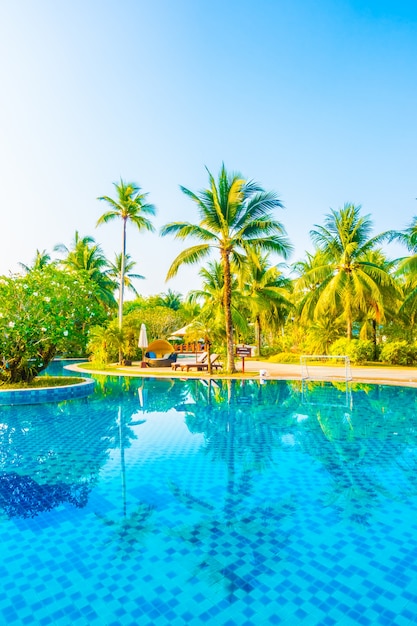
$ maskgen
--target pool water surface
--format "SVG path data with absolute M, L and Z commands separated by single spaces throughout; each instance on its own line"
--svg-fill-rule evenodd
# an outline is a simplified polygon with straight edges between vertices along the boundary
M 417 625 L 417 391 L 412 388 L 357 384 L 351 387 L 340 384 L 281 381 L 216 381 L 95 377 L 95 393 L 87 398 L 37 405 L 0 407 L 0 481 L 1 557 L 0 624 L 138 626 L 222 625 L 226 626 L 293 625 Z

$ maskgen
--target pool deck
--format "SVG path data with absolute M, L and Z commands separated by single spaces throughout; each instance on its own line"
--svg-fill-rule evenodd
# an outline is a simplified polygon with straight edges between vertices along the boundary
M 350 370 L 352 382 L 365 382 L 375 384 L 400 385 L 413 387 L 417 385 L 417 368 L 410 367 L 406 368 L 381 366 L 371 367 L 351 366 Z M 265 379 L 276 380 L 302 380 L 302 374 L 300 364 L 280 364 L 257 360 L 245 360 L 244 367 L 245 378 L 259 378 L 261 369 L 266 371 Z M 140 362 L 135 362 L 130 366 L 114 366 L 118 372 L 99 372 L 103 374 L 113 375 L 117 373 L 126 376 L 142 376 L 146 377 L 159 376 L 186 378 L 209 378 L 207 371 L 192 371 L 188 372 L 174 371 L 169 368 L 142 368 Z M 346 376 L 344 367 L 316 366 L 309 365 L 309 372 L 312 380 L 333 380 L 346 381 Z M 242 360 L 237 358 L 236 365 L 238 372 L 242 372 Z M 74 366 L 69 367 L 78 371 L 97 373 L 97 371 L 84 369 L 80 370 Z M 219 370 L 212 373 L 213 378 L 219 377 Z M 228 375 L 221 374 L 222 379 Z

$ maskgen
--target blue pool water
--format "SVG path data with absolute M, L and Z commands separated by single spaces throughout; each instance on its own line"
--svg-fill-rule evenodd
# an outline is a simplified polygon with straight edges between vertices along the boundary
M 278 381 L 219 381 L 208 384 L 198 380 L 114 378 L 97 377 L 94 395 L 57 404 L 0 407 L 0 485 L 1 555 L 0 624 L 142 626 L 221 625 L 225 626 L 292 625 L 406 625 L 417 624 L 417 389 L 356 384 L 351 391 L 340 385 Z

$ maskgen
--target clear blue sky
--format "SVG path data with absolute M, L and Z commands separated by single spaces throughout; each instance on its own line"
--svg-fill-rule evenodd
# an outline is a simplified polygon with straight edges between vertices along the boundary
M 95 228 L 96 221 L 106 207 L 95 198 L 113 194 L 112 183 L 120 178 L 136 181 L 158 208 L 155 227 L 174 220 L 197 221 L 195 206 L 178 190 L 180 184 L 196 191 L 207 185 L 206 166 L 216 174 L 221 164 L 278 192 L 286 208 L 278 213 L 295 248 L 291 261 L 303 258 L 305 250 L 312 250 L 308 231 L 332 208 L 337 209 L 347 202 L 359 203 L 373 217 L 375 234 L 389 228 L 403 229 L 417 213 L 417 2 L 397 0 L 205 0 L 4 0 L 0 5 L 0 205 L 1 209 L 0 274 L 18 270 L 18 262 L 30 263 L 37 249 L 51 251 L 56 243 L 71 244 L 75 231 L 95 237 L 111 259 L 121 246 L 121 224 L 116 222 Z M 137 263 L 135 271 L 147 277 L 136 285 L 144 296 L 172 289 L 184 293 L 198 286 L 197 270 L 181 269 L 177 278 L 165 284 L 166 270 L 183 245 L 170 238 L 138 233 L 129 228 L 127 249 Z

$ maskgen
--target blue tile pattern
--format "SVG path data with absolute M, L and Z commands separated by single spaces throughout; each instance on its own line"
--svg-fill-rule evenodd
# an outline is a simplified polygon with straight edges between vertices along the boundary
M 417 624 L 417 392 L 413 389 L 357 385 L 352 390 L 352 405 L 347 408 L 340 388 L 313 383 L 307 393 L 297 382 L 218 381 L 206 387 L 197 381 L 97 378 L 95 393 L 87 398 L 37 405 L 0 407 L 0 511 L 2 530 L 0 569 L 0 623 L 15 625 L 179 626 L 183 625 L 260 626 L 275 624 L 317 626 L 383 625 L 402 626 Z
M 50 402 L 59 402 L 75 398 L 81 398 L 93 393 L 95 384 L 94 380 L 89 379 L 85 379 L 80 384 L 70 385 L 59 387 L 47 387 L 36 389 L 32 388 L 28 389 L 14 390 L 0 390 L 0 405 L 31 404 L 36 404 Z

